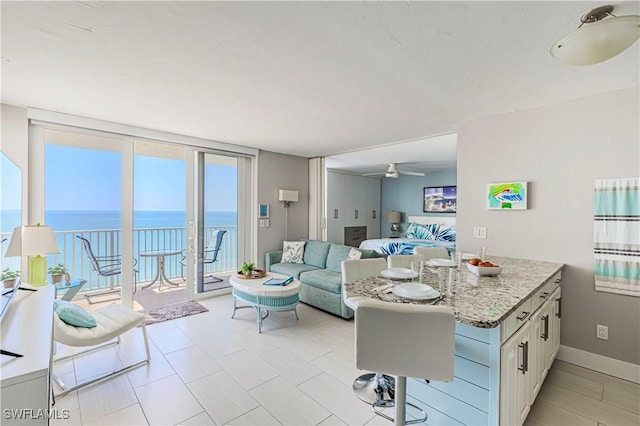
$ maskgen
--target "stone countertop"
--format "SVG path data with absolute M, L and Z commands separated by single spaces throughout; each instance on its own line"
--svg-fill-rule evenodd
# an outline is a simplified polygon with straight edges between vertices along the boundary
M 487 260 L 502 267 L 501 275 L 493 277 L 479 277 L 469 271 L 463 262 L 460 270 L 454 269 L 453 293 L 438 304 L 452 306 L 458 322 L 481 328 L 495 328 L 521 304 L 561 269 L 564 264 L 494 256 L 485 256 Z M 345 283 L 345 291 L 358 295 L 389 302 L 400 303 L 429 304 L 431 300 L 423 301 L 406 299 L 389 292 L 380 291 L 375 289 L 386 284 L 398 284 L 402 282 L 377 276 Z M 423 282 L 439 290 L 438 273 L 431 269 L 425 273 Z M 449 268 L 443 268 L 443 274 L 445 295 L 448 283 Z

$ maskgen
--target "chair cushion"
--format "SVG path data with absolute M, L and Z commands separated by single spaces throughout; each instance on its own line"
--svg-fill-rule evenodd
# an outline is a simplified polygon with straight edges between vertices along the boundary
M 330 242 L 319 241 L 315 240 L 307 240 L 304 250 L 304 263 L 323 269 L 326 267 L 327 256 L 330 248 L 331 244 Z
M 65 323 L 72 326 L 90 328 L 97 326 L 96 318 L 81 307 L 68 301 L 56 300 L 54 303 L 54 310 L 60 319 Z
M 300 275 L 300 280 L 303 285 L 307 285 L 333 293 L 337 294 L 341 294 L 342 288 L 342 279 L 341 272 L 336 272 L 325 269 L 305 272 Z
M 292 276 L 297 279 L 299 279 L 301 273 L 308 271 L 317 270 L 318 268 L 314 266 L 301 263 L 276 263 L 270 266 L 270 272 L 273 272 L 282 274 Z
M 303 257 L 304 255 L 305 241 L 283 241 L 283 253 L 281 263 L 304 263 Z
M 343 245 L 335 244 L 331 244 L 327 258 L 326 269 L 336 272 L 341 272 L 341 262 L 347 259 L 350 251 L 352 247 Z
M 92 312 L 98 326 L 91 328 L 77 327 L 69 325 L 60 320 L 58 316 L 54 316 L 54 337 L 56 341 L 71 346 L 90 346 L 103 343 L 108 341 L 137 326 L 142 324 L 145 320 L 144 314 L 135 311 L 125 306 L 117 304 L 111 304 Z

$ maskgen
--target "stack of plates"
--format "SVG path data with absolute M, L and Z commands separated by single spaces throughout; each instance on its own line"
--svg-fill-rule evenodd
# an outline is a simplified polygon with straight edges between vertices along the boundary
M 417 300 L 424 300 L 436 298 L 440 296 L 439 292 L 428 285 L 412 282 L 410 283 L 405 283 L 395 286 L 391 291 L 396 295 L 405 298 Z
M 414 278 L 418 275 L 414 273 L 409 268 L 394 267 L 386 269 L 380 272 L 380 275 L 386 278 L 395 279 L 409 279 Z

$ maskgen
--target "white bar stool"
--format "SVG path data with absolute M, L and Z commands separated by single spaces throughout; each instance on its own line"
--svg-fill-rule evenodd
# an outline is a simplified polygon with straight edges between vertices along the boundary
M 359 296 L 348 292 L 344 289 L 344 283 L 372 276 L 377 276 L 382 271 L 387 268 L 387 261 L 383 258 L 373 258 L 369 259 L 347 260 L 342 262 L 341 266 L 343 286 L 343 299 L 346 305 L 355 311 L 357 311 L 359 301 L 369 299 L 363 296 Z M 357 397 L 366 403 L 372 404 L 380 400 L 392 400 L 394 395 L 395 379 L 391 376 L 378 373 L 369 373 L 357 377 L 353 383 L 352 388 Z
M 427 420 L 427 412 L 410 403 L 408 404 L 422 412 L 423 418 L 406 422 L 406 377 L 412 377 L 438 381 L 452 381 L 454 377 L 455 319 L 452 308 L 445 306 L 439 306 L 393 303 L 388 303 L 372 300 L 359 300 L 355 316 L 356 344 L 356 368 L 365 370 L 382 371 L 395 377 L 395 399 L 391 400 L 379 400 L 372 404 L 373 412 L 399 425 L 422 423 Z M 395 406 L 395 419 L 381 412 L 382 408 Z

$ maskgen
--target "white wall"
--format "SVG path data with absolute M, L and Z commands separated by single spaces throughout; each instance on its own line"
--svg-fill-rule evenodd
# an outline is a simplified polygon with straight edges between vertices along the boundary
M 458 135 L 458 202 L 457 225 L 459 247 L 464 250 L 485 244 L 488 254 L 553 261 L 567 264 L 563 273 L 563 291 L 562 344 L 575 348 L 635 364 L 640 364 L 640 299 L 595 291 L 593 276 L 593 179 L 636 176 L 640 175 L 640 115 L 638 86 L 601 95 L 583 98 L 554 105 L 479 119 L 461 124 Z M 529 181 L 529 209 L 525 211 L 490 211 L 486 209 L 486 183 L 514 180 Z M 596 323 L 609 326 L 609 341 L 595 339 Z M 472 226 L 487 226 L 487 240 L 473 240 Z
M 28 190 L 27 184 L 28 166 L 28 126 L 27 109 L 3 104 L 1 106 L 1 133 L 0 148 L 22 171 L 22 223 L 27 224 Z

